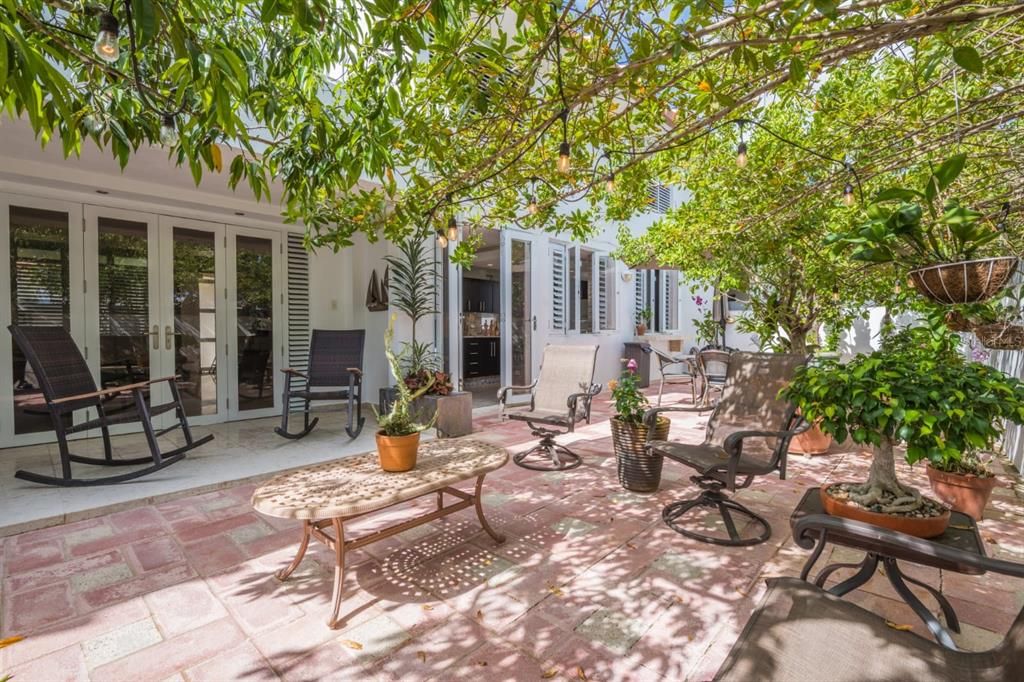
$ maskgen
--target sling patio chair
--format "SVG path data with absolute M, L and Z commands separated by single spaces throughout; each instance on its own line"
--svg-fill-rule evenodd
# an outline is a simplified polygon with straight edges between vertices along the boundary
M 768 540 L 772 529 L 766 520 L 722 492 L 749 487 L 756 477 L 776 472 L 785 480 L 787 452 L 791 438 L 809 426 L 796 413 L 796 407 L 778 399 L 778 392 L 791 381 L 797 368 L 807 362 L 806 356 L 762 353 L 734 352 L 730 358 L 721 397 L 708 419 L 704 441 L 698 444 L 653 440 L 655 420 L 658 414 L 669 411 L 698 412 L 708 410 L 706 405 L 653 408 L 645 413 L 645 420 L 649 427 L 647 451 L 654 456 L 661 455 L 695 469 L 699 473 L 690 479 L 703 491 L 698 497 L 673 503 L 663 508 L 662 517 L 666 524 L 680 534 L 704 542 L 730 546 L 752 545 Z M 725 527 L 728 538 L 684 527 L 684 517 L 688 513 L 701 507 L 717 510 Z M 698 527 L 703 519 L 693 517 L 691 524 Z
M 644 349 L 649 350 L 658 359 L 660 379 L 657 404 L 661 406 L 664 388 L 666 384 L 675 385 L 689 386 L 691 394 L 691 402 L 697 404 L 696 383 L 699 372 L 696 362 L 696 348 L 692 348 L 690 353 L 692 357 L 676 357 L 651 345 Z
M 192 436 L 174 376 L 98 389 L 86 361 L 68 331 L 61 327 L 11 325 L 9 329 L 15 342 L 25 356 L 37 379 L 57 438 L 62 470 L 60 477 L 19 470 L 14 474 L 17 478 L 41 484 L 64 486 L 88 486 L 118 483 L 147 475 L 177 462 L 185 457 L 185 453 L 212 440 L 212 433 L 197 440 Z M 110 426 L 136 422 L 141 424 L 150 452 L 148 457 L 117 459 L 113 457 L 109 430 Z M 97 458 L 70 454 L 67 436 L 99 427 L 103 439 L 104 458 Z M 105 466 L 127 466 L 151 464 L 145 468 L 118 475 L 94 478 L 73 478 L 71 468 L 71 462 Z M 182 429 L 185 445 L 166 452 L 161 451 L 157 438 L 177 428 Z M 154 406 L 148 402 L 151 386 L 165 382 L 170 390 L 172 401 Z M 123 393 L 131 393 L 134 405 L 111 412 L 104 407 L 111 397 Z M 153 418 L 173 410 L 176 414 L 177 422 L 160 430 L 153 423 Z M 84 409 L 95 409 L 97 417 L 76 424 L 72 420 L 73 413 Z
M 697 352 L 696 359 L 697 370 L 701 378 L 702 384 L 700 399 L 700 404 L 709 404 L 711 391 L 716 389 L 721 393 L 724 387 L 731 357 L 734 351 L 730 349 L 716 348 L 705 348 Z
M 362 369 L 365 335 L 365 330 L 326 330 L 318 329 L 312 331 L 307 372 L 289 368 L 282 369 L 285 376 L 281 426 L 274 429 L 277 434 L 288 439 L 300 439 L 309 434 L 319 421 L 318 417 L 310 420 L 310 405 L 312 401 L 347 401 L 347 418 L 346 433 L 354 440 L 360 433 L 365 421 L 361 413 L 362 401 Z M 288 427 L 291 400 L 296 398 L 304 402 L 303 416 L 304 420 L 303 430 L 295 433 L 289 432 Z M 293 381 L 299 381 L 305 385 L 293 388 Z M 335 390 L 313 390 L 319 388 L 326 388 Z
M 917 634 L 895 628 L 883 618 L 816 585 L 797 578 L 776 578 L 768 580 L 768 591 L 751 617 L 714 679 L 723 681 L 784 680 L 795 682 L 857 682 L 875 680 L 928 680 L 994 682 L 1024 679 L 1024 608 L 1020 611 L 1001 643 L 986 652 L 968 652 L 951 649 Z M 878 534 L 877 541 L 888 543 L 890 554 L 918 550 L 947 563 L 968 566 L 977 574 L 992 572 L 1024 579 L 1024 564 L 991 558 L 951 546 L 944 546 L 852 520 L 830 517 L 826 523 L 864 525 L 864 532 Z M 801 537 L 805 526 L 821 523 L 807 516 L 794 526 L 794 538 Z
M 559 471 L 577 468 L 582 462 L 580 456 L 554 441 L 557 435 L 573 432 L 577 423 L 584 420 L 589 424 L 592 398 L 601 391 L 602 385 L 593 383 L 598 346 L 548 345 L 545 349 L 538 378 L 529 386 L 507 386 L 500 389 L 498 395 L 501 418 L 526 422 L 540 440 L 534 447 L 513 456 L 513 461 L 521 467 L 539 471 Z M 530 392 L 529 406 L 509 411 L 508 399 L 512 394 Z

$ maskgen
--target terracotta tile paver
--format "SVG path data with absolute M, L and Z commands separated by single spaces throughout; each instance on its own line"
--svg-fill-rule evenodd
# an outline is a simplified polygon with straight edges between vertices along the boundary
M 509 466 L 489 476 L 484 500 L 490 520 L 509 539 L 497 547 L 468 510 L 350 553 L 340 630 L 324 625 L 331 597 L 332 555 L 318 546 L 285 584 L 272 574 L 290 559 L 299 534 L 296 522 L 261 517 L 249 508 L 252 483 L 2 539 L 0 636 L 26 635 L 25 641 L 0 650 L 0 671 L 24 680 L 129 680 L 143 682 L 490 679 L 703 680 L 713 675 L 763 593 L 765 577 L 797 574 L 808 554 L 788 537 L 788 515 L 808 485 L 864 476 L 870 460 L 856 452 L 790 459 L 788 481 L 766 477 L 738 495 L 773 523 L 770 541 L 750 548 L 720 548 L 684 539 L 659 521 L 663 505 L 695 493 L 686 470 L 667 462 L 660 492 L 649 495 L 631 493 L 618 486 L 607 426 L 608 402 L 597 401 L 594 422 L 569 439 L 586 463 L 573 472 L 540 474 Z M 980 578 L 944 573 L 942 583 L 965 626 L 957 642 L 977 651 L 997 643 L 1024 601 L 1024 582 L 990 575 Z M 1024 543 L 1019 539 L 1024 507 L 1009 487 L 998 488 L 981 531 L 991 555 L 1024 561 Z M 924 635 L 924 628 L 881 577 L 847 597 Z M 515 450 L 532 441 L 526 427 L 478 417 L 476 436 Z M 408 516 L 408 507 L 353 523 L 351 538 Z M 673 437 L 699 436 L 706 417 L 685 414 L 673 420 Z M 938 572 L 923 570 L 911 574 L 938 585 Z M 831 560 L 858 560 L 859 554 L 837 549 Z M 904 470 L 907 479 L 926 487 L 923 472 Z

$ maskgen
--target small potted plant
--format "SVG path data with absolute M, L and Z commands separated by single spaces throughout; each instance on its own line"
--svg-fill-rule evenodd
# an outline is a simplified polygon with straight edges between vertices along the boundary
M 868 220 L 847 234 L 831 235 L 829 242 L 851 247 L 853 259 L 876 263 L 897 263 L 909 266 L 909 280 L 921 295 L 941 304 L 965 304 L 989 299 L 1004 288 L 1017 268 L 1018 259 L 994 245 L 1005 231 L 1006 206 L 997 224 L 991 224 L 982 213 L 963 206 L 956 198 L 943 198 L 944 194 L 963 169 L 967 157 L 961 153 L 945 161 L 929 177 L 923 189 L 891 188 L 878 193 L 867 210 Z
M 643 336 L 646 334 L 652 318 L 652 312 L 650 308 L 645 308 L 642 310 L 637 312 L 636 317 L 636 326 L 635 331 L 637 336 Z
M 401 472 L 410 470 L 415 467 L 421 432 L 431 427 L 433 420 L 426 424 L 417 422 L 410 408 L 414 401 L 427 392 L 433 384 L 433 376 L 429 376 L 424 384 L 415 391 L 410 390 L 405 381 L 398 381 L 395 399 L 386 413 L 382 414 L 374 408 L 377 417 L 378 425 L 376 440 L 380 465 L 383 470 L 391 472 Z M 402 364 L 400 354 L 396 354 L 393 349 L 393 337 L 396 315 L 392 314 L 384 340 L 384 352 L 394 376 L 402 376 L 401 368 Z
M 897 480 L 894 449 L 902 441 L 907 462 L 952 460 L 991 446 L 1000 431 L 1001 420 L 1024 421 L 1024 384 L 991 367 L 963 359 L 956 336 L 923 328 L 910 328 L 887 336 L 879 350 L 859 355 L 845 365 L 834 359 L 821 359 L 817 365 L 804 367 L 781 395 L 797 404 L 806 418 L 820 421 L 822 430 L 840 441 L 847 439 L 873 447 L 873 459 L 866 483 L 837 483 L 822 487 L 822 499 L 825 510 L 922 537 L 933 537 L 944 532 L 950 515 L 942 505 Z
M 984 514 L 984 510 L 998 481 L 987 460 L 978 453 L 971 452 L 958 455 L 935 457 L 928 462 L 927 471 L 932 490 L 938 498 L 955 509 L 969 515 L 976 520 L 981 520 Z
M 611 420 L 612 441 L 617 460 L 619 481 L 624 488 L 638 492 L 652 492 L 658 490 L 664 456 L 647 452 L 645 446 L 650 431 L 644 422 L 644 414 L 650 403 L 640 390 L 637 372 L 638 366 L 636 360 L 629 359 L 619 379 L 609 382 L 615 413 Z M 670 423 L 666 417 L 659 415 L 652 440 L 667 440 Z

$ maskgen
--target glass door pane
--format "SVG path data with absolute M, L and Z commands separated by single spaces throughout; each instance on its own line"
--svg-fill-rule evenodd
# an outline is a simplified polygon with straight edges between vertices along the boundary
M 61 326 L 71 331 L 71 240 L 69 228 L 69 212 L 11 205 L 9 209 L 9 235 L 10 319 L 13 324 L 39 326 Z M 13 404 L 14 409 L 13 430 L 15 435 L 52 431 L 52 424 L 38 382 L 20 349 L 12 342 L 11 349 Z M 2 334 L 9 335 L 5 328 Z
M 520 386 L 530 384 L 533 379 L 533 313 L 532 298 L 533 294 L 532 271 L 532 242 L 525 240 L 513 238 L 510 241 L 509 256 L 510 327 L 511 343 L 511 384 Z
M 150 326 L 150 223 L 143 221 L 117 218 L 96 214 L 97 291 L 99 363 L 99 378 L 103 388 L 122 386 L 147 380 L 152 377 L 150 352 L 154 341 L 159 348 L 159 327 L 154 335 Z M 130 392 L 114 397 L 105 407 L 108 414 L 132 406 L 135 400 Z M 143 392 L 149 401 L 148 389 Z
M 220 392 L 218 386 L 218 351 L 219 327 L 223 313 L 219 306 L 218 291 L 221 251 L 217 245 L 223 231 L 223 226 L 210 226 L 192 221 L 172 220 L 168 226 L 160 228 L 164 235 L 161 247 L 161 257 L 170 275 L 170 314 L 164 316 L 163 352 L 171 354 L 170 365 L 178 380 L 178 386 L 187 416 L 214 416 L 220 411 Z
M 274 288 L 276 281 L 274 264 L 275 242 L 273 238 L 236 234 L 234 243 L 235 289 L 235 315 L 236 351 L 234 360 L 236 373 L 236 404 L 238 412 L 274 408 L 276 392 L 274 388 L 275 371 L 273 350 L 280 344 L 275 344 Z

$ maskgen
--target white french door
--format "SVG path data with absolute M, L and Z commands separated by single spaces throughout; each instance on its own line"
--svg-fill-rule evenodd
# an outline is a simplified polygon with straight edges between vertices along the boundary
M 62 326 L 67 328 L 85 354 L 85 325 L 82 210 L 81 205 L 14 195 L 0 195 L 0 282 L 4 283 L 0 290 L 0 424 L 0 446 L 8 447 L 52 440 L 52 422 L 46 409 L 39 383 L 23 355 L 13 342 L 7 327 L 12 324 L 50 326 Z
M 537 340 L 540 281 L 540 267 L 538 242 L 535 236 L 524 232 L 508 229 L 501 232 L 501 303 L 502 347 L 501 380 L 503 385 L 528 385 L 535 379 L 540 351 Z
M 223 224 L 162 216 L 159 220 L 159 324 L 161 356 L 161 376 L 175 375 L 185 411 L 190 423 L 200 424 L 224 421 L 229 410 L 227 318 L 226 255 L 226 230 Z
M 227 260 L 226 351 L 228 359 L 227 385 L 231 387 L 231 394 L 228 398 L 228 416 L 232 419 L 271 416 L 280 412 L 280 392 L 283 388 L 279 369 L 285 367 L 284 313 L 280 234 L 267 231 L 227 226 Z

